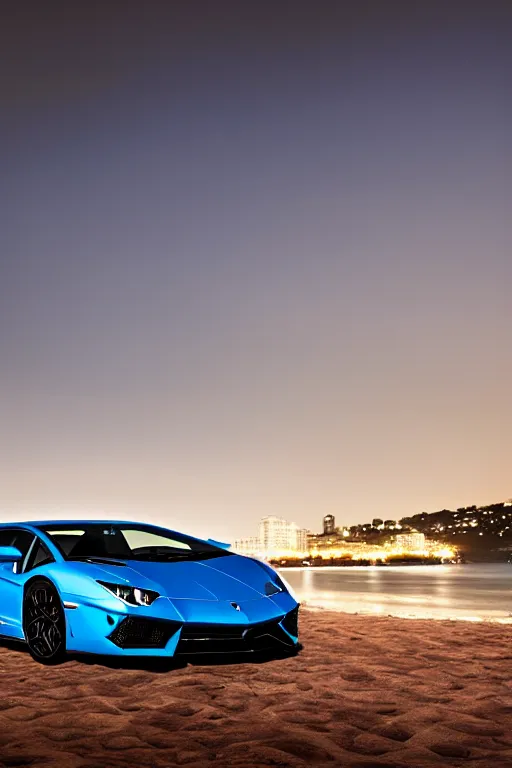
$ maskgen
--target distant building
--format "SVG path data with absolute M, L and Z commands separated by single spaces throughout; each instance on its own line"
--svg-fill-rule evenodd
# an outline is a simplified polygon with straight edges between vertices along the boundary
M 396 537 L 396 547 L 407 552 L 425 552 L 425 534 L 415 532 L 417 533 L 410 533 L 398 534 Z
M 249 555 L 258 555 L 261 551 L 261 544 L 259 536 L 254 536 L 256 537 L 251 537 L 234 541 L 232 548 L 232 550 L 240 554 Z
M 260 547 L 262 551 L 266 553 L 292 552 L 305 552 L 307 549 L 307 531 L 298 527 L 295 523 L 289 522 L 285 519 L 273 516 L 266 516 L 260 522 Z
M 293 527 L 295 536 L 295 544 L 292 548 L 298 552 L 303 553 L 308 552 L 308 530 L 299 527 L 292 523 L 291 526 Z M 290 533 L 291 538 L 293 538 L 292 531 Z
M 334 534 L 335 530 L 335 517 L 332 515 L 326 515 L 323 519 L 323 535 L 330 535 Z
M 289 523 L 284 519 L 273 516 L 268 516 L 261 519 L 260 524 L 260 540 L 262 548 L 265 552 L 281 550 L 285 550 L 289 548 Z

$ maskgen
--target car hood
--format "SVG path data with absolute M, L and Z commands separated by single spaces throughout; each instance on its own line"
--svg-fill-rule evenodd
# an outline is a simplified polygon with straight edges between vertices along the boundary
M 128 583 L 133 586 L 157 591 L 160 595 L 175 599 L 195 599 L 215 601 L 234 601 L 239 602 L 260 598 L 265 595 L 265 586 L 272 578 L 261 563 L 236 554 L 204 560 L 163 563 L 164 562 L 125 561 L 126 567 L 121 568 L 114 566 L 95 564 L 95 568 L 102 571 L 104 579 L 120 584 Z

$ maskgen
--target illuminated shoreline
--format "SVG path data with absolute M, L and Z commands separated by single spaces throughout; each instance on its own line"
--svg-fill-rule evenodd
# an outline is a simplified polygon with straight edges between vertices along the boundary
M 342 607 L 338 607 L 313 600 L 304 599 L 300 602 L 301 610 L 306 610 L 312 612 L 331 612 L 349 615 L 355 615 L 378 618 L 386 618 L 414 620 L 420 621 L 424 620 L 445 621 L 449 622 L 462 621 L 476 623 L 488 623 L 508 625 L 512 623 L 512 617 L 507 617 L 487 615 L 483 616 L 471 615 L 443 615 L 425 611 L 424 612 L 418 611 L 413 614 L 398 610 L 374 610 L 359 608 L 356 610 L 348 610 L 346 606 Z
M 323 559 L 319 563 L 318 560 L 310 562 L 301 563 L 294 559 L 281 559 L 272 557 L 268 558 L 259 558 L 272 565 L 277 568 L 281 568 L 289 570 L 295 569 L 306 570 L 311 570 L 331 568 L 341 569 L 364 568 L 373 567 L 382 568 L 432 566 L 460 564 L 460 561 L 444 559 L 439 557 L 429 556 L 404 556 L 391 559 L 383 559 L 363 558 L 353 559 L 335 558 Z
M 487 623 L 508 625 L 512 623 L 512 617 L 484 616 L 477 616 L 471 615 L 461 616 L 451 615 L 453 616 L 437 615 L 426 612 L 422 613 L 408 614 L 400 611 L 388 612 L 365 610 L 349 610 L 319 603 L 313 601 L 303 600 L 301 603 L 301 610 L 305 610 L 313 612 L 332 612 L 349 615 L 357 615 L 367 617 L 402 619 L 422 621 L 427 620 L 454 622 L 462 621 L 476 623 Z
M 422 549 L 410 549 L 386 546 L 379 547 L 365 543 L 354 543 L 342 547 L 314 548 L 308 551 L 299 551 L 291 549 L 283 550 L 271 549 L 267 550 L 259 549 L 244 550 L 234 548 L 235 552 L 254 557 L 278 565 L 313 567 L 313 566 L 328 567 L 332 564 L 345 567 L 352 567 L 358 564 L 387 566 L 391 564 L 436 564 L 444 562 L 455 563 L 459 557 L 456 549 L 444 546 L 439 541 L 428 541 Z

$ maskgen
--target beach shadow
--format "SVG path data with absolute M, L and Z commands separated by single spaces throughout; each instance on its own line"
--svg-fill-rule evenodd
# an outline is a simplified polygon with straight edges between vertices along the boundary
M 300 644 L 293 648 L 280 650 L 272 650 L 240 653 L 224 654 L 197 654 L 180 657 L 187 660 L 188 664 L 195 666 L 223 666 L 241 664 L 263 664 L 273 661 L 296 657 L 304 647 Z
M 63 661 L 54 666 L 62 667 L 71 662 L 78 662 L 87 665 L 98 665 L 112 669 L 131 669 L 164 673 L 186 667 L 187 663 L 181 658 L 145 657 L 122 657 L 70 652 Z M 31 659 L 28 648 L 23 641 L 14 640 L 2 638 L 0 642 L 0 649 L 18 652 Z
M 194 666 L 222 666 L 246 664 L 261 664 L 296 657 L 304 646 L 300 645 L 290 649 L 234 653 L 216 654 L 195 654 L 172 657 L 115 656 L 84 653 L 69 653 L 66 658 L 57 666 L 63 666 L 74 661 L 90 666 L 97 665 L 112 669 L 121 669 L 147 671 L 158 673 L 167 673 L 184 668 L 189 665 Z M 0 647 L 7 650 L 20 652 L 30 658 L 27 646 L 21 641 L 1 638 Z
M 146 671 L 162 674 L 185 668 L 188 664 L 181 658 L 130 656 L 121 656 L 101 655 L 81 653 L 69 653 L 64 663 L 71 661 L 75 661 L 87 665 L 92 665 L 105 667 L 111 669 L 119 669 Z
M 20 652 L 28 655 L 28 649 L 24 641 L 15 639 L 6 638 L 2 637 L 0 640 L 0 648 L 4 648 L 7 650 Z
M 120 669 L 148 671 L 156 673 L 167 673 L 184 668 L 189 665 L 194 666 L 221 666 L 247 664 L 261 664 L 297 656 L 303 646 L 300 645 L 292 649 L 253 652 L 249 653 L 201 654 L 182 655 L 175 657 L 157 657 L 115 656 L 73 653 L 69 655 L 64 663 L 71 661 L 76 661 L 89 665 L 98 665 L 113 669 Z

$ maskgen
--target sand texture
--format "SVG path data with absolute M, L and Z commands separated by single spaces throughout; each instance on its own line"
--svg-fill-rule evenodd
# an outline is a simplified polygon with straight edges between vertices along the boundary
M 500 625 L 368 617 L 302 610 L 301 623 L 302 652 L 295 657 L 261 663 L 188 665 L 177 669 L 153 669 L 137 661 L 122 668 L 106 665 L 103 659 L 71 660 L 58 667 L 46 668 L 32 661 L 26 651 L 0 646 L 0 766 L 70 766 L 78 768 L 107 768 L 117 766 L 266 766 L 294 768 L 309 766 L 402 766 L 512 766 L 512 650 L 509 627 Z

